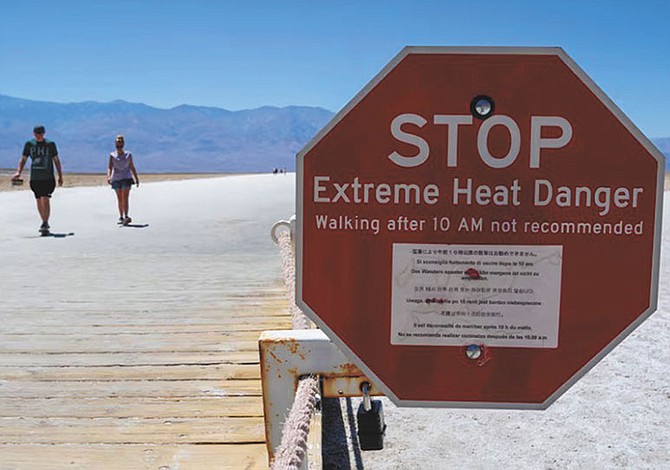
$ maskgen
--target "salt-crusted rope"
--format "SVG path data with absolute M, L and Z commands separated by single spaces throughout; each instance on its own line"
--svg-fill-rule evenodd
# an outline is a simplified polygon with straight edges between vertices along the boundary
M 311 417 L 316 406 L 319 381 L 317 376 L 310 375 L 300 379 L 292 408 L 283 428 L 281 443 L 277 450 L 271 466 L 271 470 L 299 470 L 307 452 L 308 437 Z
M 312 323 L 297 306 L 295 300 L 295 256 L 293 242 L 292 243 L 290 232 L 286 230 L 282 230 L 277 234 L 277 238 L 280 249 L 282 260 L 282 265 L 286 287 L 288 292 L 289 300 L 289 307 L 292 318 L 292 324 L 294 329 L 308 329 L 313 327 Z
M 299 469 L 305 457 L 307 449 L 310 420 L 315 408 L 319 387 L 319 381 L 317 376 L 310 375 L 300 379 L 293 405 L 283 428 L 281 443 L 277 450 L 271 466 L 271 470 L 295 470 Z M 282 259 L 282 266 L 289 299 L 289 308 L 291 312 L 293 329 L 308 329 L 312 327 L 312 323 L 297 306 L 295 302 L 295 254 L 290 232 L 283 230 L 277 234 L 277 241 L 279 245 Z

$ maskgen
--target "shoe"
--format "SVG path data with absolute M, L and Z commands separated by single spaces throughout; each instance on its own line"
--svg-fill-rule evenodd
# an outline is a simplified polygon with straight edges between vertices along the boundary
M 49 225 L 47 222 L 43 222 L 40 227 L 39 230 L 40 233 L 44 235 L 49 233 L 50 226 Z
M 120 224 L 124 224 L 124 219 L 123 217 L 119 217 L 118 222 L 117 220 L 117 224 L 122 225 Z
M 132 219 L 128 216 L 127 215 L 123 221 L 123 225 L 127 225 L 131 223 L 132 221 Z

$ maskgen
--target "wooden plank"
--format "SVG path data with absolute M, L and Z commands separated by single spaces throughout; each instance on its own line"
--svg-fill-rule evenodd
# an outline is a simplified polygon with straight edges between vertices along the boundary
M 117 343 L 135 345 L 135 342 L 155 342 L 170 341 L 178 344 L 183 342 L 190 343 L 195 341 L 199 343 L 230 342 L 258 340 L 261 329 L 248 329 L 243 331 L 226 329 L 221 327 L 216 330 L 202 331 L 196 333 L 179 331 L 165 332 L 157 332 L 150 328 L 140 331 L 125 333 L 92 334 L 88 331 L 83 330 L 78 333 L 70 332 L 43 334 L 38 328 L 34 328 L 31 334 L 21 334 L 7 333 L 3 330 L 0 334 L 0 346 L 4 349 L 15 344 L 39 345 L 43 347 L 47 347 L 65 342 L 71 342 L 75 344 L 87 344 L 87 342 Z
M 205 380 L 260 379 L 260 369 L 258 364 L 217 364 L 215 365 L 135 366 L 131 365 L 103 367 L 72 367 L 68 366 L 58 367 L 37 367 L 33 366 L 13 367 L 0 367 L 0 380 L 57 381 L 82 381 L 87 380 L 98 381 L 121 380 L 150 380 L 154 379 L 171 380 Z
M 241 329 L 230 329 L 223 327 L 207 330 L 191 332 L 187 331 L 155 331 L 153 327 L 145 327 L 144 331 L 124 332 L 104 332 L 96 331 L 92 328 L 86 328 L 75 331 L 65 329 L 61 332 L 44 332 L 35 326 L 31 332 L 8 333 L 3 330 L 0 334 L 0 344 L 9 343 L 16 341 L 35 343 L 45 343 L 69 341 L 77 342 L 89 340 L 99 341 L 104 340 L 123 341 L 131 343 L 138 340 L 142 340 L 147 338 L 159 340 L 164 338 L 174 341 L 216 341 L 227 340 L 231 341 L 257 339 L 262 329 L 258 327 Z
M 45 444 L 80 444 L 84 443 L 103 444 L 117 444 L 178 443 L 187 444 L 238 443 L 262 443 L 266 440 L 263 417 L 238 417 L 216 418 L 203 417 L 177 418 L 106 418 L 87 419 L 67 418 L 22 418 L 7 417 L 0 419 L 0 444 L 36 443 Z
M 12 322 L 6 326 L 30 326 L 27 317 L 33 316 L 37 317 L 35 323 L 31 326 L 37 326 L 36 331 L 42 326 L 56 328 L 84 326 L 99 327 L 110 327 L 143 326 L 147 327 L 165 325 L 171 325 L 186 328 L 192 326 L 198 327 L 202 326 L 207 327 L 226 315 L 223 311 L 201 316 L 189 322 L 184 319 L 185 312 L 176 313 L 172 315 L 165 315 L 142 318 L 136 317 L 115 316 L 109 312 L 91 313 L 77 316 L 63 312 L 62 317 L 48 317 L 46 313 L 30 311 L 20 312 L 13 318 L 8 318 L 3 312 L 3 318 Z M 274 329 L 273 324 L 289 325 L 290 321 L 286 314 L 271 316 L 267 315 L 267 310 L 256 310 L 250 309 L 246 312 L 250 318 L 234 317 L 223 320 L 218 324 L 217 328 L 224 328 L 228 325 L 241 324 L 257 326 L 259 330 L 264 329 Z
M 0 399 L 9 398 L 38 398 L 69 397 L 86 398 L 109 397 L 196 397 L 261 396 L 261 385 L 260 380 L 194 380 L 180 381 L 152 380 L 130 381 L 91 381 L 71 382 L 49 381 L 12 381 L 0 380 Z
M 190 417 L 254 417 L 263 416 L 262 398 L 258 396 L 230 396 L 223 399 L 219 397 L 187 397 L 179 398 L 115 397 L 93 398 L 70 397 L 40 398 L 12 397 L 3 399 L 0 405 L 0 417 L 27 417 L 42 418 L 49 417 L 92 418 L 107 417 L 128 418 L 132 417 L 155 418 Z
M 0 353 L 0 364 L 8 366 L 82 366 L 147 365 L 155 365 L 192 364 L 196 365 L 219 364 L 259 364 L 259 355 L 257 347 L 255 350 L 217 352 L 213 351 L 178 352 L 172 351 L 150 352 L 127 352 L 111 353 L 107 352 L 99 353 L 76 352 L 72 353 L 35 353 L 28 351 L 21 353 Z
M 37 332 L 41 335 L 123 335 L 155 333 L 167 334 L 172 333 L 197 335 L 203 333 L 220 333 L 252 331 L 259 332 L 266 330 L 285 329 L 290 329 L 290 322 L 284 317 L 265 317 L 265 321 L 243 321 L 236 319 L 232 322 L 192 324 L 156 323 L 149 324 L 135 323 L 103 324 L 93 323 L 89 324 L 65 325 L 54 323 L 43 324 L 38 321 L 32 322 L 28 321 L 23 322 L 13 321 L 9 324 L 3 326 L 2 335 L 31 335 Z
M 264 444 L 224 445 L 159 445 L 149 444 L 139 445 L 127 444 L 122 446 L 93 444 L 77 445 L 31 445 L 0 445 L 0 469 L 24 470 L 47 469 L 51 470 L 94 469 L 161 470 L 258 470 L 267 469 L 267 452 Z
M 263 324 L 267 321 L 279 321 L 288 317 L 288 304 L 285 299 L 278 300 L 271 305 L 233 305 L 225 307 L 209 308 L 201 308 L 194 317 L 193 311 L 189 312 L 185 308 L 158 311 L 144 310 L 131 312 L 114 309 L 95 304 L 88 305 L 84 308 L 73 306 L 61 306 L 55 305 L 51 309 L 37 306 L 20 307 L 16 306 L 6 306 L 3 315 L 14 323 L 25 324 L 33 317 L 37 325 L 47 324 L 58 325 L 61 318 L 76 321 L 75 325 L 99 325 L 132 324 L 140 325 L 163 324 L 186 325 L 213 324 L 224 325 L 239 322 L 246 323 Z M 68 322 L 60 322 L 61 326 L 72 325 Z
M 223 307 L 199 312 L 196 317 L 190 318 L 193 312 L 184 309 L 164 310 L 157 312 L 146 311 L 136 312 L 134 316 L 94 304 L 88 305 L 84 308 L 80 307 L 54 305 L 49 310 L 34 306 L 18 308 L 15 306 L 4 308 L 3 317 L 19 323 L 25 323 L 31 316 L 38 324 L 67 325 L 89 325 L 144 324 L 149 325 L 171 323 L 176 325 L 203 324 L 208 324 L 220 321 L 224 325 L 228 323 L 242 322 L 263 325 L 266 319 L 270 321 L 279 321 L 288 319 L 288 303 L 281 300 L 276 306 L 260 305 L 251 305 Z
M 48 352 L 109 352 L 125 352 L 129 351 L 144 352 L 179 351 L 185 352 L 208 351 L 226 352 L 231 351 L 258 350 L 258 335 L 254 334 L 238 340 L 230 338 L 234 335 L 219 335 L 219 340 L 210 336 L 197 340 L 185 338 L 163 337 L 148 334 L 144 338 L 121 338 L 107 337 L 83 338 L 73 338 L 67 341 L 63 341 L 56 338 L 37 335 L 33 338 L 25 339 L 5 338 L 0 341 L 0 353 L 14 353 L 27 352 L 31 353 Z
M 1 353 L 42 353 L 75 352 L 101 353 L 108 352 L 152 352 L 171 351 L 180 352 L 211 351 L 216 352 L 237 351 L 258 349 L 258 334 L 253 334 L 247 339 L 242 339 L 234 341 L 227 341 L 225 335 L 219 340 L 205 338 L 201 340 L 190 340 L 182 338 L 159 337 L 150 335 L 136 339 L 136 344 L 126 339 L 115 340 L 115 338 L 107 336 L 75 339 L 66 342 L 60 341 L 56 338 L 46 339 L 36 335 L 35 340 L 17 340 L 5 339 L 0 347 Z
M 152 297 L 133 298 L 121 289 L 124 300 L 114 298 L 114 303 L 101 303 L 96 300 L 95 291 L 79 293 L 76 298 L 65 299 L 61 297 L 53 298 L 53 306 L 65 313 L 76 311 L 85 311 L 89 314 L 105 312 L 109 313 L 134 311 L 140 316 L 156 317 L 156 313 L 167 316 L 186 311 L 197 312 L 199 317 L 224 312 L 228 312 L 234 316 L 244 316 L 244 311 L 266 309 L 268 315 L 280 315 L 272 312 L 278 307 L 286 306 L 286 291 L 281 292 L 277 291 L 271 295 L 253 298 L 253 294 L 230 295 L 223 292 L 218 293 L 214 292 L 208 293 L 206 299 L 195 293 L 189 298 L 184 297 L 171 299 L 167 298 L 164 291 L 153 291 L 149 293 Z M 54 317 L 53 312 L 49 315 L 50 309 L 36 299 L 29 298 L 20 304 L 14 304 L 7 309 L 8 313 L 24 311 L 44 312 L 47 316 Z M 22 283 L 21 279 L 11 279 L 16 283 Z M 131 303 L 135 305 L 131 311 L 128 307 Z M 177 291 L 183 293 L 183 285 Z M 104 290 L 107 292 L 118 292 Z M 81 286 L 87 288 L 91 286 Z

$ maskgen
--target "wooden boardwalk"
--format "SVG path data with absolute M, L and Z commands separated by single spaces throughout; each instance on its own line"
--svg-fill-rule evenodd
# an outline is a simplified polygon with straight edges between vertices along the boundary
M 261 329 L 290 327 L 287 318 L 272 312 L 285 312 L 283 291 L 278 289 L 268 296 L 243 303 L 237 311 L 227 313 L 224 319 L 218 311 L 201 312 L 189 323 L 176 326 L 162 318 L 146 318 L 113 311 L 103 316 L 69 315 L 66 326 L 30 323 L 24 318 L 4 316 L 0 351 L 0 468 L 75 468 L 178 469 L 267 468 L 257 346 Z
M 274 215 L 245 225 L 242 214 L 228 213 L 248 232 L 235 247 L 233 242 L 217 247 L 217 238 L 228 237 L 229 232 L 205 230 L 180 232 L 177 219 L 168 234 L 164 228 L 149 230 L 118 229 L 110 222 L 99 234 L 77 225 L 66 226 L 77 235 L 61 239 L 39 239 L 20 226 L 0 235 L 0 441 L 0 470 L 69 469 L 151 469 L 156 470 L 267 469 L 257 340 L 262 330 L 291 328 L 286 291 L 282 281 L 278 249 L 269 242 L 268 231 Z M 7 200 L 11 196 L 0 194 L 0 222 Z M 53 205 L 63 211 L 68 201 L 62 199 Z M 115 254 L 118 245 L 125 253 L 122 263 Z M 148 185 L 141 189 L 148 199 L 153 189 Z M 90 187 L 91 198 L 101 189 Z M 253 250 L 239 248 L 250 242 Z M 252 209 L 247 218 L 259 217 Z

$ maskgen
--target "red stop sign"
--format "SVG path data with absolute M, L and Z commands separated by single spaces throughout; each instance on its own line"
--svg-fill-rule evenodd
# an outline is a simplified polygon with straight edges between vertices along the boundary
M 298 154 L 297 299 L 302 308 L 397 405 L 545 408 L 594 365 L 656 309 L 664 167 L 663 155 L 560 48 L 416 48 L 405 48 Z

